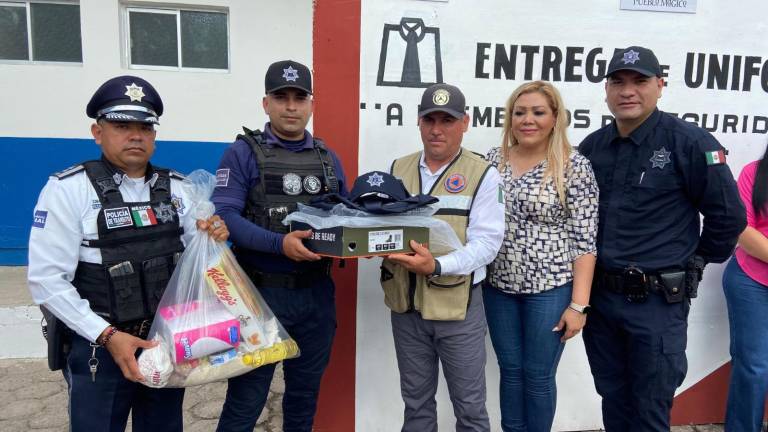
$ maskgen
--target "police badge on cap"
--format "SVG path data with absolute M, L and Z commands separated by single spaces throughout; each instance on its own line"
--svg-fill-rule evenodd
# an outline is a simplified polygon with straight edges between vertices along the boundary
M 87 105 L 86 112 L 88 116 L 97 120 L 102 119 L 114 122 L 137 122 L 159 124 L 158 118 L 163 112 L 163 105 L 162 100 L 153 86 L 148 82 L 140 77 L 124 75 L 113 78 L 107 81 L 98 88 Z
M 606 79 L 614 73 L 621 70 L 631 70 L 639 73 L 645 76 L 651 77 L 652 76 L 661 77 L 661 70 L 659 62 L 654 53 L 650 49 L 638 46 L 632 46 L 621 50 L 617 50 L 610 61 L 605 75 Z
M 269 94 L 278 90 L 286 88 L 296 88 L 312 95 L 312 79 L 310 71 L 308 67 L 298 62 L 291 60 L 286 60 L 273 63 L 269 67 L 265 76 L 265 93 Z

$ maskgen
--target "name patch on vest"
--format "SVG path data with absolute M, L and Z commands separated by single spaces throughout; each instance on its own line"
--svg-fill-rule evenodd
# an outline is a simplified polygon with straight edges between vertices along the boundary
M 133 222 L 131 214 L 128 207 L 121 207 L 117 208 L 105 209 L 104 212 L 106 225 L 108 229 L 120 228 L 121 227 L 132 226 Z

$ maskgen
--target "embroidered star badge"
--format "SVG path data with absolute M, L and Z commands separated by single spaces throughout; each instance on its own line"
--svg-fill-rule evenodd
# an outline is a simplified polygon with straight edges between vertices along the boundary
M 671 163 L 671 157 L 670 159 L 671 152 L 667 151 L 663 146 L 661 149 L 654 151 L 653 156 L 649 159 L 652 165 L 651 169 L 652 168 L 656 168 L 663 169 L 665 165 Z
M 622 61 L 626 64 L 636 64 L 634 63 L 640 60 L 639 55 L 639 53 L 633 50 L 630 50 L 624 53 Z
M 298 71 L 291 66 L 287 67 L 289 68 L 283 69 L 284 73 L 282 76 L 286 81 L 289 81 L 294 82 L 299 78 Z
M 383 176 L 378 173 L 374 173 L 370 175 L 366 181 L 371 187 L 377 187 L 381 186 L 384 182 L 384 180 Z
M 141 103 L 142 98 L 146 96 L 143 92 L 143 87 L 137 86 L 134 82 L 130 86 L 126 86 L 126 91 L 124 94 L 129 97 L 131 102 L 136 101 Z

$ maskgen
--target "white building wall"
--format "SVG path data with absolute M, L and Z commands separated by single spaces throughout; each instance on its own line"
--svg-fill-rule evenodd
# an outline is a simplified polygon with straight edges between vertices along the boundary
M 5 101 L 0 105 L 0 135 L 22 137 L 87 138 L 91 121 L 85 115 L 85 106 L 96 88 L 109 78 L 123 74 L 139 75 L 152 83 L 161 95 L 166 106 L 157 138 L 163 140 L 208 141 L 228 142 L 232 140 L 242 124 L 260 128 L 267 119 L 260 104 L 264 93 L 264 75 L 269 64 L 275 61 L 289 58 L 312 65 L 312 22 L 313 4 L 311 0 L 189 0 L 179 3 L 150 0 L 139 2 L 122 2 L 114 0 L 81 0 L 80 4 L 83 59 L 82 65 L 0 63 L 0 93 Z M 122 23 L 121 7 L 125 5 L 147 7 L 214 8 L 227 10 L 229 18 L 230 70 L 207 72 L 167 71 L 128 68 L 124 48 L 125 29 Z
M 525 80 L 525 57 L 518 51 L 515 79 L 493 79 L 494 44 L 540 46 L 532 65 L 531 79 L 541 79 L 543 45 L 559 47 L 564 55 L 567 47 L 584 47 L 581 66 L 575 70 L 583 77 L 574 82 L 555 81 L 569 110 L 588 110 L 591 124 L 588 128 L 570 128 L 569 137 L 574 145 L 600 126 L 601 116 L 610 114 L 605 104 L 603 83 L 593 83 L 584 78 L 587 53 L 593 48 L 604 48 L 599 58 L 607 62 L 615 49 L 638 44 L 653 49 L 662 64 L 669 65 L 669 78 L 658 107 L 667 112 L 708 114 L 708 125 L 716 115 L 731 114 L 748 117 L 748 132 L 742 132 L 740 121 L 736 133 L 717 131 L 713 134 L 730 150 L 729 165 L 736 176 L 746 162 L 759 158 L 766 146 L 766 131 L 751 132 L 755 116 L 766 116 L 768 93 L 761 87 L 761 79 L 767 79 L 768 41 L 759 35 L 766 31 L 767 2 L 757 0 L 737 2 L 699 1 L 695 14 L 620 10 L 618 0 L 572 1 L 447 0 L 443 1 L 399 0 L 386 1 L 362 0 L 360 101 L 367 104 L 360 114 L 360 172 L 388 169 L 393 158 L 421 149 L 415 114 L 423 89 L 377 85 L 384 25 L 399 23 L 402 17 L 422 18 L 427 27 L 439 27 L 444 81 L 462 88 L 472 115 L 472 107 L 503 107 L 508 95 Z M 396 431 L 402 420 L 402 404 L 388 312 L 378 282 L 379 260 L 361 260 L 358 292 L 357 431 Z M 689 372 L 680 392 L 688 388 L 729 360 L 727 318 L 720 280 L 722 265 L 710 265 L 691 311 L 688 348 Z M 600 425 L 600 407 L 580 337 L 568 342 L 558 372 L 558 408 L 554 430 L 597 429 Z M 706 84 L 692 89 L 683 82 L 687 52 L 737 56 L 759 56 L 762 72 L 752 79 L 750 91 L 706 89 Z M 487 388 L 492 430 L 499 430 L 498 369 L 492 347 L 488 341 Z M 463 140 L 468 148 L 483 153 L 500 143 L 501 127 L 471 127 Z M 439 429 L 447 431 L 455 428 L 451 405 L 442 380 L 438 394 Z M 492 43 L 483 69 L 492 79 L 475 77 L 478 43 Z M 395 102 L 403 107 L 403 125 L 386 123 L 386 108 Z

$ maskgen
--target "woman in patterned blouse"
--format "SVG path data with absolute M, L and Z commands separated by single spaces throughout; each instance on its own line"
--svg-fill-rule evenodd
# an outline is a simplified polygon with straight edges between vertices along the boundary
M 567 138 L 568 117 L 559 92 L 550 83 L 538 81 L 524 84 L 515 90 L 506 103 L 502 146 L 488 151 L 487 159 L 500 170 L 506 195 L 506 235 L 483 292 L 489 330 L 500 368 L 500 394 L 503 431 L 551 431 L 556 403 L 555 372 L 566 340 L 578 334 L 585 324 L 596 253 L 595 241 L 598 213 L 598 188 L 589 161 L 572 149 Z

